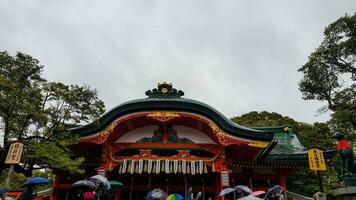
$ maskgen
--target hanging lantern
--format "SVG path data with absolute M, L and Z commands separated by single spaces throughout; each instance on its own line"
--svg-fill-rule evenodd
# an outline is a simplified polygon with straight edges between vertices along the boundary
M 178 165 L 178 173 L 182 173 L 182 161 L 177 161 Z
M 191 174 L 194 175 L 195 175 L 195 171 L 196 173 L 195 168 L 195 161 L 191 161 Z
M 221 185 L 225 187 L 229 187 L 230 185 L 229 172 L 225 171 L 223 171 L 220 173 L 221 181 Z
M 146 174 L 147 172 L 147 165 L 148 161 L 146 160 L 144 160 L 144 168 L 143 170 Z
M 208 171 L 206 163 L 204 161 L 204 173 L 208 173 Z
M 143 171 L 143 160 L 139 160 L 138 171 L 138 172 L 140 175 Z
M 170 173 L 169 168 L 169 160 L 167 160 L 169 159 L 165 160 L 165 170 L 166 174 L 169 174 Z
M 151 173 L 152 169 L 152 160 L 148 160 L 147 172 L 150 173 Z
M 178 160 L 174 160 L 173 163 L 173 171 L 175 175 L 178 171 Z
M 187 166 L 187 174 L 190 174 L 191 172 L 190 167 L 191 169 L 190 164 L 188 161 Z
M 122 173 L 125 173 L 127 169 L 127 161 L 128 160 L 124 159 L 122 167 Z
M 131 162 L 130 173 L 133 174 L 135 169 L 135 160 L 132 160 Z
M 186 162 L 184 159 L 182 162 L 182 173 L 185 174 L 186 174 Z
M 155 170 L 156 174 L 159 174 L 160 173 L 160 169 L 161 165 L 160 164 L 160 160 L 157 160 L 156 163 L 156 172 Z
M 199 173 L 202 174 L 203 174 L 204 161 L 202 160 L 200 160 L 199 163 Z
M 121 174 L 122 172 L 122 162 L 120 162 L 119 165 L 118 173 Z

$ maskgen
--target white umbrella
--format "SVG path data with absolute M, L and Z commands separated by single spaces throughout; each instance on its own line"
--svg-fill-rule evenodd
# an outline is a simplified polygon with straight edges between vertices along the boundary
M 223 189 L 219 194 L 219 197 L 221 197 L 226 195 L 235 191 L 235 189 L 233 188 L 227 188 Z
M 100 175 L 96 175 L 89 178 L 89 180 L 90 180 L 97 184 L 98 186 L 101 183 L 103 185 L 103 189 L 106 190 L 110 190 L 110 183 L 104 176 Z
M 157 199 L 162 200 L 166 199 L 167 195 L 163 190 L 157 188 L 151 191 L 147 194 L 146 200 L 155 200 Z
M 237 185 L 235 188 L 236 191 L 238 192 L 242 191 L 246 193 L 251 194 L 252 192 L 252 190 L 246 186 L 242 185 Z

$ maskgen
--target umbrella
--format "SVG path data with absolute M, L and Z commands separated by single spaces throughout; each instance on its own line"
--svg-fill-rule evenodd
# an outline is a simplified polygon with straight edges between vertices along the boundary
M 219 197 L 221 197 L 226 195 L 235 191 L 235 189 L 233 188 L 227 188 L 223 189 L 219 194 Z
M 257 197 L 251 196 L 253 195 L 249 195 L 238 199 L 239 200 L 264 200 L 262 199 Z
M 241 185 L 237 185 L 235 188 L 236 191 L 239 192 L 244 192 L 248 194 L 251 194 L 252 192 L 252 190 L 246 186 Z
M 109 190 L 110 188 L 110 184 L 108 180 L 104 176 L 100 175 L 96 175 L 91 177 L 88 179 L 92 181 L 97 185 L 99 185 L 101 183 L 103 185 L 103 189 L 105 190 Z
M 34 177 L 29 179 L 23 184 L 28 185 L 35 185 L 44 184 L 48 184 L 49 182 L 49 180 L 45 178 L 41 177 Z
M 256 197 L 262 195 L 266 193 L 265 191 L 253 191 L 255 192 L 251 193 L 251 197 L 252 196 Z
M 200 200 L 202 195 L 202 193 L 200 192 L 196 195 L 195 200 Z
M 78 180 L 80 181 L 76 181 L 73 185 L 72 183 L 72 187 L 86 187 L 91 189 L 95 189 L 96 187 L 95 183 L 91 182 L 93 181 L 87 180 Z
M 279 186 L 280 185 L 275 185 L 275 186 L 269 189 L 265 196 L 267 198 L 269 198 L 274 195 L 280 198 L 283 191 L 283 187 Z
M 192 187 L 191 187 L 187 190 L 185 198 L 186 199 L 188 200 L 191 199 L 192 195 Z
M 283 191 L 283 187 L 279 186 L 280 185 L 275 185 L 275 186 L 269 189 L 267 193 L 275 192 L 277 194 L 281 194 Z
M 165 192 L 160 189 L 157 188 L 151 191 L 147 194 L 146 200 L 165 200 L 167 196 L 167 194 Z
M 166 199 L 167 200 L 184 200 L 183 196 L 179 194 L 173 194 L 169 195 Z
M 124 186 L 122 185 L 124 184 L 119 181 L 109 181 L 110 186 L 113 187 L 117 187 Z

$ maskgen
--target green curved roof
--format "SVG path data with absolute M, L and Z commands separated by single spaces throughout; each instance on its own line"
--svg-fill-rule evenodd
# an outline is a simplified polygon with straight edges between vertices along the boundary
M 273 132 L 248 128 L 238 125 L 227 118 L 222 114 L 218 111 L 212 107 L 204 103 L 195 100 L 183 98 L 147 98 L 143 99 L 138 99 L 123 103 L 112 109 L 106 113 L 96 121 L 92 123 L 79 127 L 68 129 L 73 133 L 83 136 L 94 134 L 102 130 L 113 121 L 121 116 L 132 113 L 137 112 L 145 111 L 164 110 L 172 110 L 190 112 L 198 114 L 206 117 L 212 120 L 216 123 L 228 134 L 239 137 L 244 137 L 242 138 L 270 141 L 272 140 L 274 136 Z

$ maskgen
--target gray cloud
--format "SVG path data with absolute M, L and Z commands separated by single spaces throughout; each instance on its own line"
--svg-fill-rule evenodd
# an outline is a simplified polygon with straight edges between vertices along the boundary
M 165 80 L 174 83 L 176 87 L 185 91 L 187 98 L 197 99 L 213 106 L 229 117 L 255 110 L 275 111 L 305 122 L 326 121 L 329 117 L 327 113 L 316 117 L 316 111 L 323 103 L 302 100 L 297 84 L 301 76 L 296 70 L 306 62 L 309 54 L 315 49 L 322 39 L 322 34 L 324 27 L 346 13 L 355 12 L 356 2 L 351 0 L 341 1 L 306 1 L 210 1 L 206 0 L 194 1 L 89 1 L 0 1 L 0 50 L 7 50 L 13 53 L 20 51 L 30 54 L 39 59 L 45 66 L 45 76 L 50 80 L 78 84 L 85 84 L 98 89 L 100 96 L 105 102 L 108 109 L 129 100 L 143 97 L 146 90 L 155 87 L 157 82 Z

